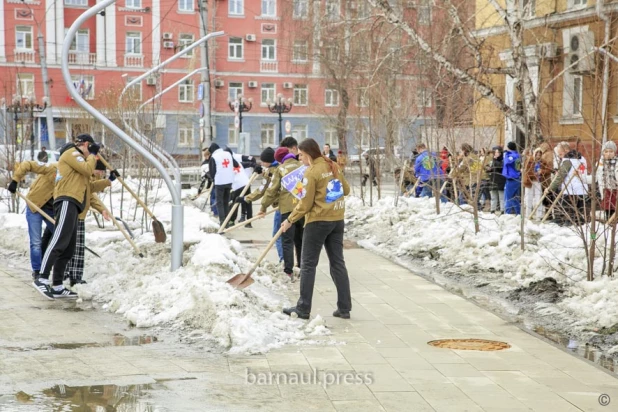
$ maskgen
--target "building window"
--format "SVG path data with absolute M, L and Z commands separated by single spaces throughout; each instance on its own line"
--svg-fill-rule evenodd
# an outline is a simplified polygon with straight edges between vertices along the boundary
M 95 92 L 94 89 L 94 76 L 90 75 L 79 75 L 75 76 L 71 76 L 72 81 L 74 87 L 81 97 L 87 100 L 91 100 L 94 99 Z
M 583 77 L 580 75 L 574 75 L 570 73 L 565 73 L 564 76 L 563 105 L 563 118 L 569 119 L 570 118 L 582 118 L 583 91 Z
M 326 129 L 324 132 L 324 143 L 330 145 L 331 149 L 336 148 L 338 148 L 338 142 L 337 131 L 334 129 Z
M 89 30 L 84 29 L 82 30 L 78 30 L 73 40 L 69 50 L 77 52 L 89 52 L 90 48 L 89 39 Z M 65 29 L 65 33 L 68 32 L 68 29 Z
M 587 0 L 568 0 L 568 8 L 582 8 L 587 6 Z
M 308 18 L 308 10 L 309 12 L 308 5 L 308 0 L 293 0 L 293 18 L 298 19 L 304 19 Z
M 308 86 L 304 84 L 295 84 L 294 87 L 293 96 L 293 101 L 294 105 L 301 106 L 306 106 L 308 103 Z
M 416 96 L 416 104 L 417 108 L 427 107 L 431 107 L 432 105 L 432 99 L 430 91 L 428 89 L 421 87 L 419 87 L 415 90 L 417 91 Z
M 325 15 L 326 19 L 331 21 L 335 21 L 339 19 L 340 15 L 340 7 L 339 0 L 326 0 Z
M 366 1 L 360 0 L 356 2 L 357 12 L 357 18 L 367 18 L 371 15 L 370 6 L 368 2 Z
M 34 86 L 34 74 L 28 73 L 19 73 L 17 76 L 17 94 L 24 97 L 30 96 L 34 96 L 35 91 Z
M 276 41 L 273 39 L 263 39 L 261 48 L 262 54 L 262 60 L 267 60 L 272 61 L 276 60 Z
M 194 10 L 194 4 L 193 0 L 178 0 L 178 9 L 179 11 L 188 12 L 193 12 Z
M 308 50 L 308 41 L 295 41 L 293 47 L 293 54 L 292 61 L 298 63 L 303 63 L 307 62 Z
M 229 6 L 228 11 L 229 15 L 244 15 L 244 0 L 229 0 Z
M 33 51 L 33 28 L 29 26 L 16 26 L 16 48 L 19 50 L 26 50 Z
M 337 45 L 331 45 L 333 44 L 325 46 L 324 53 L 324 57 L 327 61 L 331 62 L 335 62 L 339 60 L 339 49 Z
M 194 41 L 194 35 L 192 34 L 181 33 L 179 36 L 179 40 L 178 45 L 179 51 L 181 51 L 185 49 L 191 45 Z M 192 49 L 184 55 L 182 56 L 185 57 L 192 57 L 194 54 L 194 50 L 196 49 Z
M 141 32 L 126 32 L 126 54 L 134 54 L 141 55 Z
M 370 135 L 368 131 L 364 130 L 361 133 L 361 139 L 360 144 L 362 148 L 365 148 L 370 146 Z
M 261 9 L 261 15 L 265 17 L 275 17 L 276 15 L 276 0 L 262 0 Z
M 369 98 L 368 95 L 367 90 L 364 88 L 360 88 L 362 89 L 358 89 L 357 94 L 357 102 L 356 102 L 358 107 L 368 107 Z
M 77 6 L 84 7 L 88 6 L 88 0 L 64 0 L 64 4 L 67 6 Z
M 522 10 L 523 17 L 527 18 L 534 17 L 536 13 L 535 6 L 536 1 L 534 0 L 519 0 L 520 5 L 520 9 Z
M 339 104 L 339 94 L 338 90 L 329 88 L 325 90 L 325 106 L 330 107 L 338 106 Z
M 125 5 L 128 8 L 137 8 L 137 9 L 141 8 L 141 0 L 126 0 Z
M 262 124 L 261 127 L 261 139 L 262 147 L 273 146 L 275 145 L 275 125 L 273 124 Z
M 141 101 L 142 99 L 142 82 L 140 81 L 136 83 L 136 84 L 131 86 L 127 91 L 127 95 L 128 95 L 130 99 L 135 100 Z M 135 79 L 135 77 L 128 77 L 127 79 L 127 83 L 129 83 Z
M 292 136 L 298 141 L 305 140 L 308 136 L 307 129 L 307 125 L 297 125 L 293 127 L 292 132 Z
M 188 79 L 178 85 L 179 96 L 178 98 L 179 102 L 194 102 L 194 85 L 192 80 Z
M 431 25 L 431 19 L 432 15 L 431 2 L 428 0 L 422 0 L 420 7 L 418 8 L 418 12 L 417 17 L 419 25 Z
M 573 109 L 573 115 L 578 116 L 582 116 L 583 87 L 583 80 L 582 76 L 574 76 L 573 81 L 573 101 L 572 105 Z
M 193 147 L 194 143 L 194 130 L 192 125 L 188 124 L 179 126 L 178 133 L 178 147 Z
M 228 41 L 228 59 L 235 60 L 239 60 L 243 58 L 243 39 L 235 37 L 230 37 Z
M 231 146 L 238 146 L 238 131 L 234 124 L 230 124 L 228 127 L 228 145 Z
M 275 99 L 275 95 L 276 91 L 274 83 L 262 83 L 261 86 L 261 103 L 262 105 L 266 105 L 268 101 L 269 101 L 273 102 Z
M 241 82 L 230 82 L 229 85 L 229 94 L 228 96 L 229 100 L 233 101 L 237 100 L 238 97 L 243 94 L 243 83 Z

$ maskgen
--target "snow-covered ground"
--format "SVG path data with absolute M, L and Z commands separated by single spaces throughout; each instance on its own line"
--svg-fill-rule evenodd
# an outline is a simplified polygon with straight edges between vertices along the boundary
M 239 242 L 215 234 L 218 224 L 209 213 L 202 212 L 187 199 L 194 191 L 184 191 L 184 266 L 176 271 L 170 273 L 170 234 L 165 244 L 155 244 L 152 232 L 142 232 L 139 225 L 142 211 L 138 209 L 136 222 L 132 221 L 134 202 L 125 190 L 124 216 L 135 237 L 135 242 L 145 256 L 141 259 L 111 222 L 106 222 L 104 229 L 100 229 L 90 214 L 86 221 L 86 245 L 102 256 L 98 259 L 87 252 L 85 274 L 88 284 L 75 286 L 82 301 L 92 300 L 105 309 L 122 315 L 137 327 L 168 327 L 185 331 L 188 339 L 213 343 L 231 353 L 260 353 L 290 343 L 313 343 L 330 332 L 319 315 L 309 322 L 289 318 L 281 313 L 281 308 L 290 303 L 285 296 L 288 287 L 281 271 L 269 262 L 263 263 L 253 276 L 256 281 L 251 287 L 241 291 L 231 287 L 225 281 L 235 274 L 246 272 L 253 263 Z M 0 248 L 28 254 L 27 222 L 24 214 L 7 213 L 7 201 L 0 203 Z M 171 225 L 171 197 L 165 186 L 149 191 L 149 205 L 156 199 L 153 212 L 169 232 Z M 111 192 L 114 215 L 120 216 L 120 183 L 115 182 Z M 110 189 L 101 197 L 106 206 L 110 207 Z M 129 178 L 128 183 L 137 191 L 137 182 Z M 0 196 L 7 196 L 8 192 L 0 189 Z
M 545 223 L 525 222 L 525 251 L 520 249 L 520 217 L 511 215 L 494 216 L 488 213 L 480 213 L 480 232 L 475 235 L 473 215 L 450 203 L 441 205 L 441 215 L 436 215 L 434 199 L 420 198 L 401 198 L 395 208 L 393 197 L 376 201 L 372 207 L 364 206 L 359 198 L 348 198 L 346 204 L 347 235 L 357 240 L 361 246 L 371 249 L 388 258 L 407 264 L 422 265 L 426 271 L 466 279 L 467 283 L 483 287 L 489 283 L 491 292 L 506 296 L 518 288 L 526 288 L 533 282 L 549 277 L 556 279 L 564 291 L 556 302 L 532 302 L 532 310 L 538 317 L 560 317 L 563 326 L 567 326 L 575 336 L 590 335 L 591 330 L 618 324 L 618 278 L 598 275 L 593 282 L 586 281 L 586 256 L 581 237 L 571 228 Z M 600 272 L 603 260 L 599 253 L 595 260 L 595 271 Z

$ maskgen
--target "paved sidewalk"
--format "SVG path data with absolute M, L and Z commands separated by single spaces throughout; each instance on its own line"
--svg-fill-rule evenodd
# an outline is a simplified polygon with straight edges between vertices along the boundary
M 27 284 L 29 273 L 25 270 L 0 268 L 0 279 L 4 287 L 0 310 L 0 412 L 17 410 L 18 403 L 2 404 L 19 390 L 32 394 L 59 383 L 74 386 L 99 384 L 148 385 L 152 403 L 164 410 L 185 412 L 215 410 L 244 411 L 464 411 L 612 411 L 618 403 L 618 380 L 594 366 L 530 335 L 466 300 L 364 249 L 346 249 L 345 255 L 351 279 L 353 302 L 352 320 L 343 320 L 331 317 L 336 301 L 336 293 L 328 272 L 328 261 L 325 255 L 321 258 L 314 297 L 314 314 L 323 316 L 332 332 L 330 343 L 322 346 L 287 346 L 264 355 L 250 356 L 229 356 L 206 352 L 198 346 L 176 342 L 173 336 L 159 336 L 160 342 L 138 346 L 112 346 L 120 334 L 129 338 L 149 332 L 130 328 L 120 317 L 96 310 L 75 311 L 75 303 L 46 302 Z M 371 384 L 296 385 L 292 384 L 248 385 L 245 380 L 247 367 L 254 373 L 309 373 L 313 370 L 344 373 L 370 373 L 373 379 Z M 507 342 L 512 348 L 496 352 L 459 351 L 430 347 L 426 342 L 442 338 L 481 338 Z M 270 216 L 250 229 L 237 229 L 229 235 L 239 240 L 268 240 L 272 221 Z M 79 343 L 78 348 L 56 345 L 57 349 L 24 351 L 24 347 L 32 348 L 52 344 Z M 612 403 L 601 407 L 599 397 L 608 394 Z M 295 302 L 298 292 L 297 282 L 290 293 L 290 301 Z M 261 241 L 250 251 L 257 255 L 264 246 Z M 269 257 L 275 259 L 274 249 Z

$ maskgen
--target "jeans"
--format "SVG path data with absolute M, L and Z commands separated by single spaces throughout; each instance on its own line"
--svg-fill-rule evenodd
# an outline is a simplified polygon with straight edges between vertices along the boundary
M 434 192 L 439 192 L 443 183 L 441 179 L 430 179 L 420 184 L 421 190 L 420 197 L 427 197 L 432 198 Z M 446 204 L 447 200 L 445 196 L 441 196 L 441 202 Z
M 491 190 L 490 192 L 491 200 L 491 204 L 490 211 L 494 212 L 498 210 L 498 205 L 500 209 L 504 214 L 505 208 L 505 204 L 504 199 L 505 197 L 504 190 Z
M 352 307 L 349 278 L 343 254 L 344 221 L 319 221 L 308 223 L 304 229 L 300 278 L 300 297 L 295 307 L 302 313 L 311 313 L 313 291 L 315 282 L 316 269 L 322 248 L 325 248 L 330 264 L 330 274 L 337 290 L 338 301 L 337 306 L 340 312 L 346 313 L 350 311 Z
M 507 179 L 505 186 L 505 213 L 510 214 L 520 214 L 520 205 L 521 201 L 520 196 L 520 180 L 516 179 Z
M 216 196 L 214 188 L 211 192 L 210 197 L 210 204 L 211 210 L 214 216 L 217 217 L 218 215 L 218 213 L 216 203 Z
M 530 216 L 532 210 L 539 202 L 543 194 L 543 190 L 540 182 L 532 182 L 532 186 L 526 189 L 525 194 L 525 204 L 526 216 L 532 218 L 539 220 L 543 219 L 544 213 L 544 209 L 543 205 L 540 205 L 535 213 L 535 216 Z
M 273 228 L 273 232 L 272 234 L 273 236 L 277 233 L 280 228 L 281 224 L 281 214 L 278 209 L 274 214 Z M 283 252 L 282 239 L 280 236 L 277 240 L 275 245 L 278 253 L 280 263 L 283 259 Z
M 38 272 L 41 268 L 42 252 L 42 225 L 44 221 L 47 228 L 53 233 L 54 229 L 54 225 L 48 221 L 38 212 L 33 213 L 28 206 L 26 208 L 26 218 L 28 226 L 28 230 L 30 243 L 30 260 L 32 271 Z M 51 216 L 54 214 L 53 209 L 49 208 L 44 208 L 43 211 L 47 214 Z
M 216 198 L 216 205 L 220 222 L 220 224 L 223 224 L 229 212 L 229 207 L 231 192 L 231 184 L 224 185 L 216 185 L 214 189 Z

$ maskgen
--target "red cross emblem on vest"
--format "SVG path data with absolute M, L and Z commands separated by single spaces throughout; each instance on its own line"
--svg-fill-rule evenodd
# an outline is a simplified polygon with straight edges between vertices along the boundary
M 579 172 L 580 174 L 584 174 L 586 171 L 586 167 L 582 162 L 579 167 Z
M 222 163 L 223 167 L 226 168 L 229 166 L 230 162 L 228 159 L 225 159 Z

